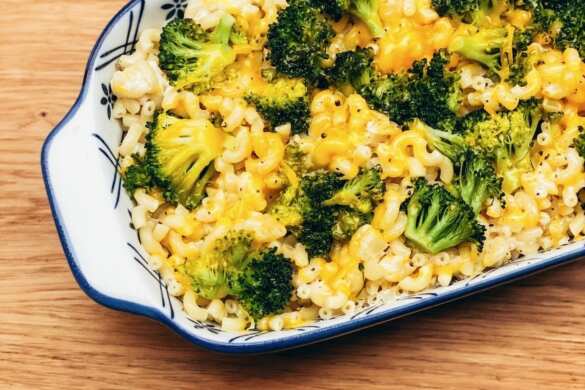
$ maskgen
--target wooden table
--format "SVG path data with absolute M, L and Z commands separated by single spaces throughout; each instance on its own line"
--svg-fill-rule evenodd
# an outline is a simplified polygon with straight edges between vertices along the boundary
M 42 183 L 39 162 L 40 147 L 45 136 L 64 115 L 77 96 L 86 59 L 97 36 L 110 17 L 124 4 L 124 0 L 2 0 L 0 19 L 0 314 L 0 388 L 55 389 L 92 388 L 220 388 L 227 385 L 264 388 L 308 386 L 325 389 L 357 387 L 369 388 L 410 387 L 421 389 L 499 389 L 585 389 L 585 263 L 576 263 L 488 293 L 389 324 L 323 344 L 270 356 L 236 357 L 215 354 L 191 345 L 163 326 L 147 319 L 113 311 L 99 306 L 82 293 L 70 273 L 57 237 Z

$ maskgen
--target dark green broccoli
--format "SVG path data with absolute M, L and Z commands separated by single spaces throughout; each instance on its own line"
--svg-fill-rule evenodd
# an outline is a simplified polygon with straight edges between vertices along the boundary
M 381 168 L 378 166 L 368 169 L 362 169 L 356 177 L 345 182 L 342 188 L 334 193 L 332 197 L 324 201 L 322 205 L 329 206 L 345 206 L 364 214 L 372 213 L 376 205 L 383 200 L 385 189 L 385 184 L 381 177 Z
M 269 26 L 267 45 L 269 51 L 268 58 L 277 71 L 292 78 L 304 78 L 310 86 L 324 85 L 325 75 L 322 65 L 323 60 L 327 58 L 326 50 L 335 34 L 327 19 L 318 8 L 313 6 L 309 0 L 291 0 L 287 8 L 280 13 L 276 22 Z
M 148 168 L 153 184 L 161 189 L 167 201 L 180 203 L 189 208 L 197 207 L 205 195 L 205 187 L 215 174 L 213 162 L 222 152 L 224 137 L 224 133 L 205 119 L 181 119 L 166 113 L 156 115 L 147 138 L 146 149 L 147 149 L 145 162 Z
M 339 21 L 345 14 L 350 5 L 351 0 L 312 0 L 312 5 L 320 9 L 327 15 L 335 21 Z
M 458 120 L 457 115 L 463 96 L 459 86 L 459 75 L 446 69 L 449 60 L 447 52 L 442 50 L 434 54 L 431 61 L 424 59 L 413 64 L 410 70 L 401 74 L 382 75 L 374 70 L 372 66 L 372 51 L 368 49 L 359 49 L 352 52 L 345 52 L 338 55 L 334 66 L 329 73 L 330 79 L 341 88 L 351 85 L 359 94 L 363 96 L 371 107 L 388 115 L 391 120 L 403 125 L 417 118 L 435 128 L 447 131 L 454 131 Z
M 354 90 L 358 92 L 369 85 L 375 80 L 383 76 L 377 74 L 373 66 L 373 60 L 374 54 L 372 48 L 359 48 L 354 51 L 348 51 L 337 54 L 334 66 L 328 70 L 328 76 L 331 83 L 344 92 L 349 94 Z
M 579 132 L 578 136 L 574 139 L 572 147 L 575 148 L 581 157 L 585 159 L 585 128 L 581 127 L 579 127 L 580 132 Z
M 495 155 L 496 161 L 496 171 L 503 179 L 503 190 L 507 193 L 513 193 L 520 185 L 521 174 L 532 170 L 532 164 L 530 154 L 530 149 L 543 117 L 538 101 L 533 100 L 522 102 L 516 110 L 499 112 L 495 115 L 490 115 L 483 110 L 474 112 L 466 117 L 462 122 L 462 127 L 466 141 L 474 149 L 478 148 L 489 154 Z
M 474 211 L 464 202 L 450 193 L 443 187 L 437 184 L 430 185 L 424 178 L 420 178 L 415 181 L 412 195 L 404 204 L 407 214 L 407 225 L 404 233 L 409 242 L 422 251 L 433 254 L 441 252 L 465 242 L 475 243 L 481 250 L 485 237 L 485 227 L 476 221 Z
M 457 173 L 454 184 L 452 188 L 473 210 L 478 215 L 488 199 L 496 198 L 500 198 L 502 194 L 502 181 L 497 175 L 495 169 L 495 163 L 492 155 L 481 150 L 474 150 L 467 144 L 466 140 L 462 135 L 445 132 L 433 129 L 427 126 L 422 126 L 421 129 L 424 129 L 425 137 L 432 148 L 437 150 L 447 157 L 452 161 Z
M 303 223 L 299 229 L 293 230 L 293 235 L 295 235 L 299 242 L 304 245 L 310 257 L 325 257 L 329 255 L 334 240 L 333 233 L 333 228 L 336 222 L 335 216 L 329 208 L 323 207 L 310 207 L 303 216 Z
M 268 212 L 287 228 L 305 247 L 311 257 L 322 256 L 328 256 L 333 242 L 332 229 L 335 223 L 334 209 L 321 204 L 343 186 L 343 181 L 340 176 L 332 172 L 316 171 L 305 174 L 300 178 L 298 183 L 291 183 L 269 207 Z
M 269 207 L 268 212 L 287 228 L 306 248 L 311 257 L 328 255 L 334 240 L 343 241 L 349 239 L 358 228 L 371 221 L 374 209 L 382 200 L 385 190 L 385 186 L 380 176 L 380 168 L 377 167 L 361 171 L 353 180 L 345 180 L 338 174 L 320 169 L 300 176 L 297 183 L 291 183 Z
M 547 34 L 551 37 L 555 47 L 563 50 L 567 48 L 574 48 L 578 50 L 582 58 L 585 57 L 585 2 L 581 1 L 549 0 L 531 0 L 526 2 L 527 8 L 531 9 L 533 13 L 533 19 L 534 25 L 539 31 Z
M 334 193 L 341 189 L 344 183 L 340 175 L 326 171 L 315 171 L 305 175 L 301 178 L 300 187 L 302 194 L 306 201 L 303 213 L 303 223 L 297 230 L 292 232 L 304 246 L 311 257 L 319 256 L 323 257 L 328 255 L 331 249 L 333 242 L 333 235 L 332 230 L 336 220 L 333 209 L 329 207 L 324 206 L 323 202 L 332 197 Z
M 281 170 L 281 174 L 288 183 L 286 187 L 282 190 L 277 198 L 268 207 L 267 212 L 277 219 L 281 224 L 298 233 L 303 221 L 305 213 L 306 215 L 312 206 L 310 201 L 304 193 L 301 187 L 301 182 L 308 170 L 305 153 L 300 149 L 300 145 L 295 142 L 290 142 L 285 149 L 285 156 Z
M 502 197 L 502 179 L 497 176 L 493 157 L 485 153 L 480 152 L 478 153 L 471 150 L 467 150 L 462 157 L 458 165 L 458 174 L 455 180 L 455 185 L 460 197 L 470 206 L 476 215 L 480 213 L 489 199 L 498 199 Z
M 293 268 L 291 262 L 285 257 L 276 253 L 276 249 L 255 250 L 252 246 L 253 238 L 250 234 L 242 231 L 229 231 L 225 236 L 217 239 L 197 257 L 188 259 L 182 269 L 186 276 L 190 278 L 193 289 L 199 295 L 207 299 L 219 299 L 229 295 L 237 297 L 251 317 L 259 319 L 265 316 L 281 312 L 289 302 L 292 295 L 292 280 Z
M 493 6 L 504 0 L 432 0 L 432 4 L 434 8 L 440 16 L 447 16 L 457 18 L 466 23 L 480 24 L 484 22 L 486 17 Z
M 479 62 L 484 65 L 494 74 L 498 74 L 502 67 L 501 56 L 502 58 L 502 49 L 507 40 L 508 33 L 505 28 L 488 28 L 482 29 L 473 34 L 465 36 L 462 35 L 455 38 L 449 46 L 449 51 L 457 53 L 468 59 Z
M 510 31 L 504 28 L 495 27 L 497 23 L 489 17 L 491 9 L 497 9 L 501 10 L 506 3 L 518 8 L 522 8 L 532 11 L 536 9 L 540 10 L 540 0 L 433 0 L 433 5 L 441 16 L 449 16 L 458 18 L 465 22 L 474 24 L 478 31 L 466 36 L 459 36 L 454 39 L 449 48 L 452 52 L 456 52 L 467 58 L 478 62 L 486 66 L 490 71 L 490 77 L 499 78 L 501 70 L 506 68 L 507 72 L 503 73 L 505 80 L 515 85 L 525 85 L 525 76 L 532 67 L 532 62 L 529 58 L 528 47 L 542 28 L 537 25 L 531 25 L 524 29 L 517 29 Z M 512 52 L 507 52 L 508 46 L 510 38 L 513 39 Z M 514 34 L 511 38 L 509 34 Z
M 304 133 L 308 130 L 310 114 L 308 90 L 302 80 L 296 79 L 291 79 L 281 78 L 266 85 L 258 91 L 254 91 L 246 96 L 247 102 L 254 105 L 259 113 L 267 120 L 272 128 L 288 123 L 290 123 L 292 132 L 294 134 Z
M 165 26 L 161 35 L 159 58 L 160 66 L 174 86 L 179 89 L 191 89 L 198 93 L 211 88 L 213 79 L 222 74 L 225 68 L 236 60 L 236 54 L 229 44 L 234 18 L 226 14 L 220 21 L 214 31 L 210 33 L 204 30 L 191 19 L 174 19 Z
M 323 171 L 316 171 L 302 176 L 297 183 L 291 183 L 269 207 L 268 212 L 287 228 L 305 247 L 311 257 L 328 255 L 333 241 L 332 228 L 335 223 L 335 217 L 331 208 L 322 206 L 322 202 L 326 199 L 320 194 L 331 195 L 343 185 L 343 181 L 337 174 Z
M 372 107 L 387 114 L 390 119 L 400 124 L 404 124 L 418 118 L 434 128 L 452 132 L 456 127 L 458 119 L 457 115 L 462 99 L 462 93 L 459 86 L 459 75 L 446 69 L 449 59 L 445 51 L 440 51 L 434 54 L 430 62 L 424 59 L 415 63 L 406 74 L 394 74 L 384 78 L 379 78 L 370 84 L 361 88 L 360 92 Z
M 561 27 L 558 34 L 553 35 L 555 44 L 559 49 L 574 48 L 578 50 L 583 59 L 585 56 L 585 4 L 581 1 L 576 2 L 544 0 L 545 6 L 553 10 L 557 16 L 557 25 Z
M 332 197 L 337 192 L 342 188 L 345 182 L 340 174 L 324 170 L 318 170 L 309 173 L 303 176 L 301 182 L 301 188 L 304 194 L 316 205 L 321 205 Z
M 132 197 L 135 191 L 140 188 L 145 188 L 147 189 L 153 187 L 152 178 L 149 171 L 148 166 L 143 159 L 136 155 L 133 156 L 135 164 L 134 164 L 127 168 L 123 175 L 123 184 L 128 194 Z
M 377 38 L 381 37 L 385 33 L 383 24 L 378 13 L 380 2 L 379 0 L 314 0 L 315 4 L 323 9 L 323 11 L 335 20 L 339 20 L 346 12 L 356 17 L 366 24 L 374 37 Z
M 276 249 L 272 248 L 259 252 L 254 252 L 245 258 L 243 263 L 230 279 L 230 292 L 235 295 L 251 317 L 257 320 L 266 316 L 280 313 L 289 304 L 293 290 L 292 278 L 293 274 L 293 267 L 291 261 L 282 255 L 276 253 Z

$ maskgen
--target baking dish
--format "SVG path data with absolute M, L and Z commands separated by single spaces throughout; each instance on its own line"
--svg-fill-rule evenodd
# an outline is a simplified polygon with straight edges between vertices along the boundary
M 237 334 L 224 331 L 218 325 L 191 320 L 182 311 L 181 302 L 170 295 L 159 274 L 149 269 L 135 231 L 131 228 L 129 212 L 132 203 L 123 190 L 118 168 L 117 148 L 123 135 L 120 126 L 112 117 L 112 109 L 115 99 L 109 84 L 119 57 L 132 51 L 142 29 L 162 25 L 165 21 L 182 14 L 187 1 L 153 0 L 134 0 L 125 6 L 106 27 L 93 49 L 87 66 L 80 96 L 68 114 L 47 137 L 42 152 L 42 170 L 56 226 L 69 264 L 76 279 L 83 290 L 97 302 L 111 308 L 150 317 L 164 324 L 194 343 L 213 350 L 231 353 L 256 353 L 276 351 L 310 344 L 346 334 L 423 310 L 509 282 L 549 268 L 576 260 L 585 254 L 584 242 L 571 243 L 555 250 L 520 259 L 497 269 L 492 269 L 473 278 L 459 281 L 450 286 L 425 291 L 419 294 L 404 296 L 391 303 L 370 306 L 356 313 L 316 322 L 296 329 L 270 332 L 252 331 Z

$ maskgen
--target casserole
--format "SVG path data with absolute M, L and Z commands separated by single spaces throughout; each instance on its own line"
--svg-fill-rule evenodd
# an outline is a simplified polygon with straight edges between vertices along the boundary
M 42 168 L 51 207 L 66 256 L 75 277 L 81 287 L 91 298 L 108 307 L 150 317 L 163 323 L 194 343 L 217 351 L 235 353 L 252 353 L 267 352 L 296 347 L 339 336 L 438 305 L 491 288 L 540 271 L 575 260 L 585 253 L 582 242 L 572 243 L 555 250 L 520 259 L 496 269 L 492 269 L 473 278 L 459 281 L 450 286 L 438 288 L 402 297 L 391 303 L 373 305 L 355 313 L 317 322 L 295 329 L 270 332 L 250 331 L 239 333 L 226 332 L 217 325 L 189 319 L 181 309 L 180 301 L 172 297 L 159 274 L 149 269 L 135 231 L 130 226 L 129 210 L 132 203 L 123 190 L 118 168 L 119 160 L 116 150 L 121 140 L 122 131 L 118 123 L 112 119 L 112 110 L 115 99 L 109 84 L 119 57 L 132 51 L 141 30 L 157 26 L 183 12 L 184 2 L 152 1 L 136 0 L 131 2 L 116 15 L 104 30 L 90 56 L 80 96 L 72 109 L 47 138 L 42 150 Z

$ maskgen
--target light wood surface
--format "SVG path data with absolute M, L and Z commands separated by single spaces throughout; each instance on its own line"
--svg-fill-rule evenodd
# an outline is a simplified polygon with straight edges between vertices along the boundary
M 46 389 L 109 388 L 206 388 L 241 387 L 342 389 L 346 388 L 491 389 L 585 389 L 585 262 L 579 262 L 479 296 L 353 335 L 318 345 L 270 356 L 237 357 L 215 354 L 191 345 L 158 323 L 101 307 L 84 295 L 70 273 L 57 237 L 42 183 L 39 162 L 40 147 L 45 136 L 67 111 L 77 96 L 86 59 L 97 36 L 110 17 L 125 3 L 121 0 L 2 0 L 0 18 L 0 388 Z

